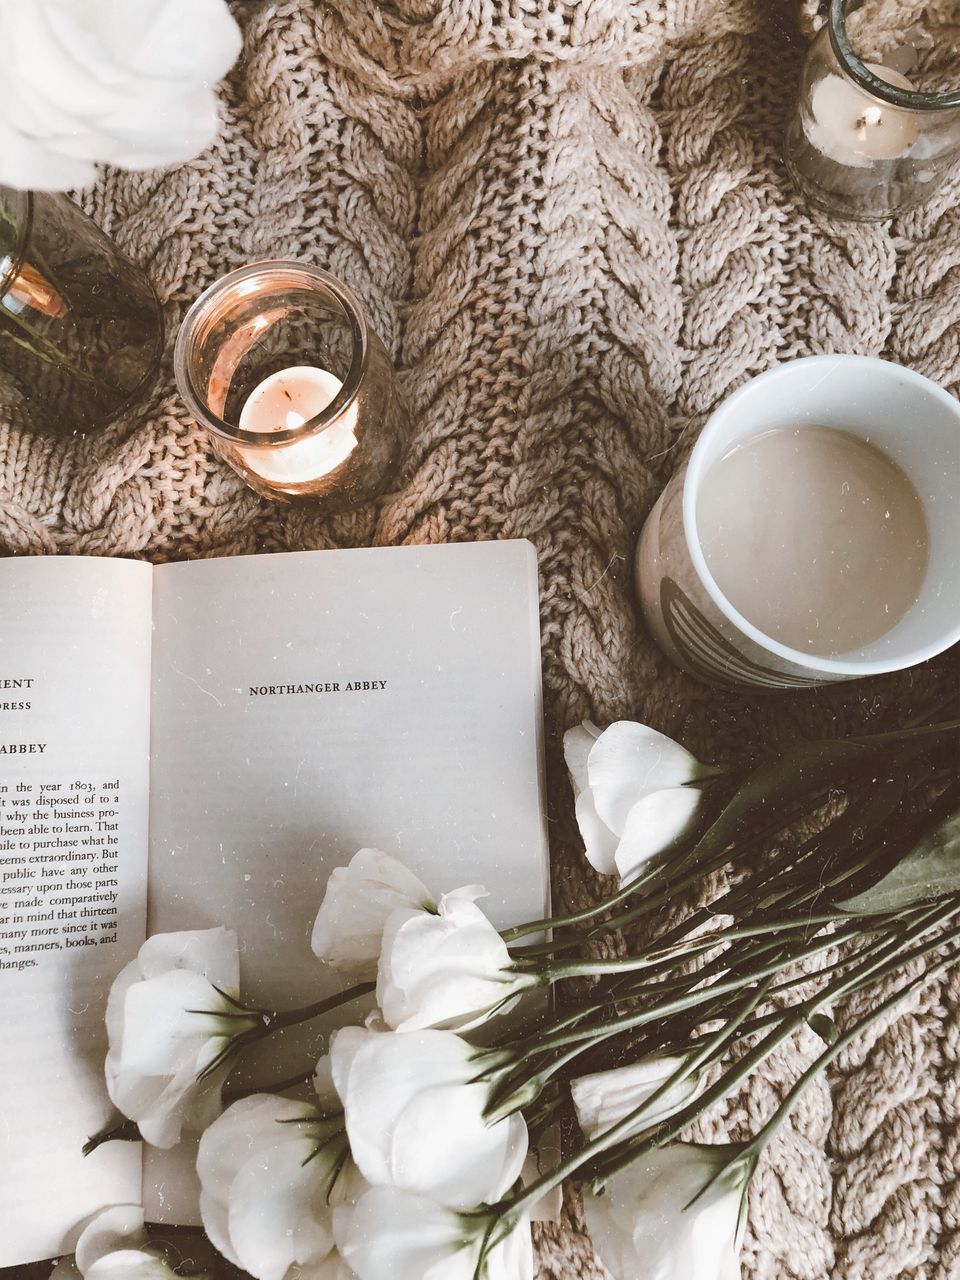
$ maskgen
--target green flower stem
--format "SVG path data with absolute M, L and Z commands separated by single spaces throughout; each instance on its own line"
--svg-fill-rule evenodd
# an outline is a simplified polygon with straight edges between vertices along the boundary
M 800 924 L 784 941 L 785 930 L 778 932 L 772 922 L 769 932 L 771 936 L 756 947 L 725 952 L 709 965 L 694 970 L 668 983 L 623 985 L 614 993 L 597 986 L 598 998 L 592 998 L 592 992 L 581 1000 L 574 1011 L 537 1022 L 535 1032 L 518 1046 L 529 1045 L 531 1053 L 548 1050 L 556 1044 L 556 1034 L 584 1021 L 592 1012 L 600 1012 L 621 1001 L 647 998 L 655 1001 L 672 991 L 691 995 L 678 1006 L 685 1010 L 716 1001 L 718 995 L 740 990 L 746 980 L 775 974 L 799 959 L 809 958 L 863 933 L 863 923 L 855 917 L 830 915 L 829 922 L 842 921 L 843 928 L 831 934 L 817 937 L 801 950 L 783 955 L 786 943 L 792 941 L 795 933 L 806 932 Z M 594 975 L 600 973 L 624 975 L 635 971 L 649 977 L 644 971 L 650 959 L 642 956 L 593 961 L 578 961 L 544 970 L 550 981 Z M 696 991 L 709 977 L 728 972 L 738 972 L 743 977 L 722 987 L 715 985 Z M 720 933 L 703 940 L 701 951 L 711 951 L 727 939 Z M 728 932 L 735 941 L 742 933 L 740 940 L 748 944 L 753 940 L 750 930 L 732 928 Z M 869 917 L 869 928 L 878 932 L 889 926 L 886 917 Z M 667 967 L 673 968 L 691 958 L 690 953 L 683 953 Z M 592 1023 L 582 1031 L 589 1037 L 596 1028 Z M 757 960 L 766 960 L 765 968 L 756 969 Z M 748 960 L 756 965 L 752 971 L 748 966 Z M 738 962 L 731 967 L 731 957 Z
M 763 1149 L 776 1135 L 786 1122 L 793 1108 L 810 1083 L 867 1029 L 934 978 L 956 963 L 960 956 L 960 950 L 954 950 L 883 1000 L 867 1015 L 852 1025 L 812 1063 L 808 1066 L 791 1088 L 773 1115 L 753 1139 L 747 1149 L 758 1156 Z
M 549 966 L 540 971 L 548 982 L 581 977 L 642 971 L 646 962 L 643 957 L 626 956 L 605 960 L 580 960 Z M 786 964 L 808 958 L 849 938 L 863 933 L 863 924 L 860 918 L 848 918 L 844 926 L 829 934 L 818 935 L 804 947 L 791 953 L 787 959 L 777 958 L 767 961 L 758 969 L 752 971 L 754 977 L 763 977 L 776 972 Z M 674 989 L 699 984 L 714 973 L 730 970 L 729 952 L 725 952 L 707 966 L 672 981 L 630 988 L 631 997 L 656 996 Z M 771 941 L 764 937 L 755 950 L 761 959 L 765 956 L 780 957 L 785 948 L 781 935 L 776 935 Z M 714 949 L 715 943 L 707 949 Z
M 778 999 L 799 987 L 806 986 L 812 981 L 821 981 L 831 974 L 838 974 L 873 955 L 888 943 L 888 935 L 881 935 L 865 946 L 812 973 L 802 973 L 789 980 L 770 986 L 770 998 Z M 789 1009 L 796 1006 L 781 1006 L 774 1011 L 752 1020 L 743 1033 L 750 1033 L 778 1020 Z M 702 1016 L 711 1020 L 728 1017 L 726 1001 L 720 1001 L 715 1006 L 704 1009 Z M 679 1036 L 672 1047 L 670 1041 L 661 1041 L 661 1052 L 676 1052 L 690 1042 L 688 1034 L 683 1034 L 682 1043 Z
M 376 982 L 365 982 L 344 990 L 330 997 L 299 1009 L 282 1012 L 263 1012 L 262 1017 L 264 1029 L 260 1038 L 279 1030 L 311 1020 L 355 1000 L 374 992 L 376 988 Z
M 655 988 L 631 987 L 629 993 L 631 998 L 641 998 L 661 992 L 690 990 L 711 977 L 725 975 L 732 977 L 739 975 L 746 981 L 765 974 L 782 972 L 799 960 L 807 959 L 865 935 L 876 935 L 876 940 L 856 953 L 857 956 L 870 954 L 877 948 L 885 946 L 890 935 L 901 933 L 923 919 L 929 908 L 922 908 L 918 911 L 891 913 L 888 918 L 870 917 L 848 917 L 849 924 L 829 934 L 818 934 L 802 949 L 790 952 L 776 940 L 763 946 L 734 949 L 682 979 L 660 984 Z M 799 985 L 805 985 L 813 975 L 802 974 L 772 987 L 772 994 L 781 994 Z M 851 957 L 845 957 L 819 971 L 823 974 L 848 966 L 853 962 Z M 719 989 L 715 984 L 703 990 L 707 993 Z
M 616 1125 L 588 1143 L 549 1172 L 526 1187 L 519 1196 L 504 1203 L 499 1217 L 484 1248 L 484 1255 L 513 1230 L 525 1212 L 550 1190 L 559 1185 L 588 1159 L 615 1144 L 634 1127 L 637 1119 L 647 1110 L 654 1106 L 667 1091 L 688 1078 L 712 1057 L 721 1054 L 736 1036 L 737 1028 L 764 997 L 765 992 L 762 987 L 742 1000 L 739 1015 L 731 1018 L 730 1023 L 716 1033 L 700 1052 L 692 1055 L 641 1105 Z M 482 1258 L 476 1274 L 481 1276 Z
M 772 1052 L 788 1039 L 824 1005 L 844 998 L 916 958 L 960 938 L 960 927 L 945 935 L 939 935 L 924 946 L 905 953 L 902 946 L 892 945 L 883 956 L 875 958 L 839 984 L 825 988 L 798 1006 L 709 1089 L 692 1103 L 652 1130 L 649 1136 L 636 1146 L 611 1154 L 607 1162 L 600 1163 L 593 1181 L 594 1190 L 600 1190 L 604 1180 L 652 1150 L 674 1139 L 708 1109 L 731 1094 Z M 953 899 L 949 906 L 929 915 L 910 936 L 932 929 L 960 912 L 960 901 Z
M 695 866 L 686 876 L 604 926 L 598 926 L 591 936 L 596 936 L 608 929 L 625 929 L 641 922 L 668 906 L 680 893 L 699 884 L 705 876 L 726 866 L 735 854 L 741 861 L 751 847 L 760 847 L 793 820 L 810 812 L 811 804 L 806 803 L 784 819 L 783 815 L 769 822 L 762 832 L 747 844 L 741 840 L 735 849 L 727 848 L 709 863 Z M 811 856 L 824 841 L 826 833 L 820 833 L 803 850 L 786 852 L 766 876 L 762 871 L 757 881 L 751 876 L 744 884 L 734 886 L 707 908 L 700 908 L 705 916 L 717 912 L 732 914 L 741 903 L 757 902 L 755 894 L 762 887 L 778 885 L 782 894 L 790 887 L 790 883 L 783 875 L 783 868 L 797 863 L 798 858 Z M 812 876 L 799 882 L 806 887 L 806 898 L 814 896 L 820 880 Z M 777 905 L 777 898 L 764 905 Z
M 601 914 L 668 873 L 674 865 L 672 861 L 655 865 L 630 882 L 616 895 L 583 912 L 551 922 L 538 922 L 540 927 L 568 925 Z M 512 950 L 512 954 L 522 959 L 533 958 L 579 947 L 584 943 L 582 935 L 577 933 L 570 937 L 560 938 Z M 645 905 L 633 911 L 619 914 L 595 925 L 587 936 L 592 939 L 613 931 L 618 931 L 650 914 Z M 696 884 L 701 878 L 703 872 L 698 870 L 679 883 L 672 884 L 655 899 L 658 906 L 666 905 L 681 888 Z M 779 820 L 772 830 L 766 828 L 759 830 L 749 839 L 740 843 L 739 852 L 746 853 L 754 847 L 758 847 L 780 828 Z M 678 938 L 683 936 L 699 923 L 698 912 L 674 928 Z M 710 918 L 711 912 L 701 908 L 700 920 Z M 511 930 L 503 935 L 509 943 Z M 729 890 L 728 895 L 734 894 L 736 890 Z M 519 926 L 527 933 L 527 926 Z
M 274 1083 L 256 1085 L 224 1093 L 224 1104 L 228 1105 L 244 1098 L 260 1093 L 280 1094 L 309 1082 L 313 1076 L 313 1070 L 310 1070 Z M 89 1139 L 82 1149 L 82 1154 L 87 1157 L 100 1146 L 109 1141 L 143 1141 L 142 1136 L 136 1121 L 125 1119 L 113 1125 L 105 1128 Z
M 960 719 L 955 718 L 948 720 L 925 725 L 907 727 L 872 735 L 851 738 L 846 740 L 864 745 L 885 745 L 889 743 L 908 742 L 912 743 L 922 739 L 953 736 L 960 732 Z
M 577 1056 L 614 1037 L 691 1010 L 697 1010 L 696 1025 L 717 1017 L 716 997 L 743 991 L 750 981 L 771 980 L 789 965 L 838 943 L 837 935 L 829 935 L 818 947 L 784 958 L 747 976 L 734 975 L 724 981 L 717 981 L 703 991 L 687 992 L 665 1002 L 654 989 L 652 1005 L 639 1012 L 612 1018 L 599 1024 L 593 1022 L 548 1036 L 540 1036 L 516 1045 L 514 1051 L 518 1064 L 527 1063 L 527 1069 L 510 1071 L 510 1084 L 518 1100 L 513 1109 L 529 1100 L 528 1091 L 532 1080 L 543 1084 Z M 906 943 L 960 912 L 960 899 L 953 899 L 943 906 L 932 907 L 915 914 L 891 941 L 886 941 L 870 955 L 856 955 L 860 967 L 842 977 L 839 983 L 825 989 L 792 1008 L 796 1026 L 801 1025 L 822 1003 L 839 998 L 874 978 L 891 959 L 897 964 Z M 562 1052 L 551 1062 L 544 1063 L 543 1056 L 557 1050 Z M 925 954 L 935 942 L 909 955 Z M 801 981 L 809 981 L 817 975 L 802 975 Z M 779 989 L 771 986 L 771 996 Z
M 80 382 L 90 387 L 95 387 L 112 384 L 105 384 L 71 361 L 57 348 L 42 338 L 36 330 L 11 313 L 3 312 L 0 316 L 0 320 L 11 320 L 31 337 L 20 337 L 0 326 L 0 338 L 11 342 L 30 352 L 34 357 L 49 365 L 64 369 Z
M 578 925 L 594 919 L 605 912 L 613 909 L 637 893 L 658 874 L 661 868 L 655 873 L 652 869 L 630 881 L 617 892 L 590 907 L 561 916 L 550 917 L 524 923 L 502 931 L 501 936 L 508 945 L 518 939 L 529 934 L 545 932 Z M 669 862 L 662 870 L 669 870 Z
M 838 974 L 867 959 L 888 945 L 888 936 L 882 935 L 858 950 L 813 973 L 801 974 L 787 981 L 771 986 L 769 992 L 771 999 L 778 999 L 798 987 L 807 985 L 814 980 L 821 981 L 829 974 Z M 650 1037 L 630 1041 L 624 1051 L 636 1054 L 658 1053 L 675 1055 L 697 1046 L 702 1040 L 690 1036 L 691 1027 L 679 1025 L 673 1040 L 662 1035 L 656 1038 Z M 744 1024 L 741 1034 L 750 1035 L 780 1020 L 784 1015 L 798 1006 L 791 1004 L 755 1018 Z M 730 1014 L 730 1007 L 727 1002 L 719 1002 L 713 1007 L 704 1008 L 697 1020 L 726 1019 Z M 899 955 L 899 965 L 905 965 L 929 952 L 931 944 L 927 943 Z M 868 976 L 856 990 L 868 985 L 874 979 Z
M 831 746 L 835 749 L 809 767 L 809 745 L 792 753 L 807 765 L 808 793 L 790 809 L 767 805 L 761 793 L 758 804 L 775 815 L 758 831 L 754 813 L 751 836 L 745 843 L 742 832 L 732 833 L 731 847 L 724 848 L 717 829 L 736 825 L 736 809 L 751 786 L 762 793 L 765 783 L 758 784 L 755 774 L 689 854 L 687 860 L 694 864 L 689 874 L 672 882 L 634 908 L 596 927 L 594 935 L 610 929 L 621 929 L 649 918 L 685 889 L 693 887 L 705 875 L 728 864 L 735 851 L 740 862 L 751 848 L 760 847 L 793 819 L 809 812 L 839 785 L 845 785 L 890 763 L 878 745 L 869 740 L 819 744 L 825 749 Z M 880 833 L 900 799 L 903 792 L 892 775 L 881 789 L 864 790 L 865 799 L 847 810 L 796 852 L 787 851 L 767 870 L 728 891 L 729 905 L 754 902 L 758 883 L 776 887 L 773 903 L 796 885 L 810 893 L 816 888 L 809 863 L 823 863 L 829 844 L 840 846 L 842 842 L 863 843 L 865 833 Z M 894 763 L 902 770 L 917 756 L 957 735 L 953 722 L 903 734 L 884 735 L 883 742 L 911 738 Z M 830 884 L 844 883 L 871 864 L 868 856 L 854 868 L 847 863 Z M 779 875 L 782 866 L 793 867 L 785 879 Z M 849 753 L 854 746 L 864 750 L 863 756 Z M 794 794 L 787 788 L 788 801 Z M 836 775 L 829 772 L 836 765 Z

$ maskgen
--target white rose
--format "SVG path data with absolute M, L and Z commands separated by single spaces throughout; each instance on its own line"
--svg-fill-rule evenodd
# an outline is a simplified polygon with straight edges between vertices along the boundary
M 485 1236 L 492 1225 L 488 1217 L 466 1217 L 422 1197 L 390 1187 L 375 1187 L 365 1193 L 354 1207 L 334 1210 L 334 1229 L 341 1254 L 360 1280 L 475 1280 Z M 488 1253 L 482 1280 L 533 1280 L 533 1259 L 529 1220 L 525 1218 Z
M 385 924 L 392 911 L 402 908 L 435 912 L 437 907 L 427 887 L 398 860 L 376 849 L 361 849 L 346 867 L 334 869 L 328 881 L 323 900 L 313 929 L 312 948 L 316 955 L 336 969 L 360 980 L 375 979 Z
M 167 1149 L 178 1143 L 182 1128 L 201 1130 L 219 1114 L 221 1090 L 239 1044 L 263 1031 L 260 1012 L 244 1010 L 237 1002 L 239 991 L 239 964 L 236 934 L 220 928 L 203 931 L 160 934 L 146 940 L 136 959 L 124 967 L 113 983 L 105 1012 L 109 1046 L 105 1066 L 107 1088 L 112 1101 L 124 1115 L 136 1122 L 146 1142 Z
M 584 1194 L 584 1216 L 595 1250 L 615 1280 L 634 1280 L 639 1276 L 655 1276 L 660 1280 L 741 1280 L 739 1256 L 745 1222 L 744 1197 L 751 1170 L 736 1160 L 731 1148 L 677 1144 L 655 1150 L 609 1179 L 603 1195 Z
M 241 48 L 241 36 L 224 0 L 0 0 L 0 47 L 5 55 L 0 99 L 0 182 L 23 189 L 63 190 L 90 185 L 95 179 L 95 164 L 103 162 L 136 169 L 180 163 L 203 151 L 216 135 L 219 121 L 213 87 L 233 64 Z
M 86 1280 L 178 1280 L 178 1274 L 160 1249 L 152 1247 L 144 1227 L 144 1214 L 141 1206 L 117 1205 L 102 1212 L 84 1230 L 78 1240 L 74 1260 L 62 1259 L 53 1272 L 50 1280 L 76 1280 L 80 1275 Z
M 515 972 L 507 947 L 494 926 L 472 900 L 484 893 L 480 887 L 467 887 L 442 896 L 436 913 L 402 908 L 391 914 L 384 930 L 377 980 L 377 1000 L 387 1026 L 402 1031 L 433 1027 L 461 1032 L 477 1026 L 495 1014 L 507 1012 L 522 992 L 540 983 L 537 976 Z
M 650 1057 L 622 1067 L 588 1075 L 571 1082 L 571 1093 L 579 1124 L 586 1137 L 591 1140 L 618 1124 L 640 1107 L 683 1065 L 684 1059 L 677 1057 Z M 628 1137 L 660 1123 L 676 1113 L 697 1096 L 703 1086 L 703 1078 L 699 1072 L 695 1072 L 685 1079 L 671 1086 L 652 1106 L 647 1108 L 620 1136 Z
M 461 1210 L 500 1199 L 519 1178 L 528 1147 L 526 1124 L 519 1112 L 489 1124 L 483 1115 L 491 1096 L 491 1083 L 478 1078 L 478 1051 L 453 1033 L 432 1030 L 399 1034 L 353 1027 L 340 1030 L 332 1039 L 330 1055 L 334 1081 L 345 1110 L 347 1131 L 353 1156 L 363 1176 L 372 1184 L 395 1186 Z
M 302 1271 L 333 1278 L 343 1266 L 333 1240 L 332 1215 L 334 1205 L 352 1201 L 366 1188 L 350 1158 L 342 1113 L 329 1117 L 317 1104 L 261 1093 L 237 1101 L 205 1131 L 200 1143 L 197 1165 L 201 1186 L 200 1208 L 204 1227 L 212 1243 L 230 1262 L 260 1280 L 294 1280 Z
M 564 753 L 575 792 L 576 814 L 588 861 L 602 874 L 618 874 L 624 883 L 634 876 L 652 856 L 670 847 L 690 829 L 701 800 L 701 789 L 689 784 L 715 773 L 673 740 L 642 724 L 621 720 L 602 732 L 588 722 L 567 731 L 564 737 Z

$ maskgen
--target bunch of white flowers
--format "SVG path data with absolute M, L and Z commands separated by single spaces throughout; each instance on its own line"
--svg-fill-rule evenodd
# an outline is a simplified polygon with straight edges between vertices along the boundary
M 175 1144 L 183 1129 L 202 1130 L 197 1165 L 208 1238 L 227 1259 L 260 1280 L 532 1280 L 531 1213 L 547 1191 L 575 1173 L 584 1184 L 585 1219 L 595 1248 L 615 1280 L 738 1280 L 748 1186 L 762 1149 L 772 1140 L 806 1086 L 858 1033 L 929 978 L 914 975 L 842 1034 L 823 1008 L 910 961 L 935 952 L 934 969 L 960 958 L 960 818 L 910 809 L 909 835 L 876 871 L 871 836 L 890 837 L 885 807 L 842 815 L 820 840 L 723 882 L 709 910 L 694 913 L 646 946 L 612 958 L 584 956 L 582 925 L 593 937 L 646 917 L 669 901 L 671 875 L 689 881 L 728 864 L 752 817 L 761 814 L 765 831 L 795 810 L 799 798 L 812 808 L 848 776 L 858 782 L 882 760 L 891 768 L 921 769 L 954 746 L 959 724 L 937 737 L 912 732 L 851 743 L 804 744 L 739 776 L 700 764 L 680 746 L 643 725 L 581 726 L 568 735 L 566 749 L 587 853 L 600 869 L 620 872 L 621 888 L 605 901 L 575 914 L 501 930 L 483 913 L 481 886 L 467 886 L 437 895 L 395 857 L 364 848 L 330 877 L 313 929 L 316 957 L 354 983 L 339 996 L 285 1013 L 249 1008 L 240 1001 L 236 937 L 225 929 L 158 936 L 119 974 L 108 1002 L 107 1081 L 112 1099 L 145 1138 L 158 1146 Z M 340 1027 L 326 1054 L 300 1081 L 310 1098 L 254 1093 L 220 1097 L 244 1046 L 361 996 L 375 993 L 377 1007 L 364 1024 Z M 739 1146 L 702 1146 L 682 1140 L 696 1118 L 735 1090 L 793 1032 L 812 1027 L 826 1046 L 752 1139 Z M 77 1260 L 116 1278 L 163 1277 L 166 1262 L 131 1225 L 138 1244 L 103 1255 L 103 1231 Z M 566 1107 L 582 1131 L 580 1147 L 530 1178 L 528 1150 Z M 837 976 L 811 996 L 785 976 L 796 959 L 845 943 L 848 957 Z M 599 979 L 576 1005 L 556 1012 L 527 997 L 570 975 Z M 860 822 L 862 846 L 848 868 L 837 865 L 837 842 Z M 770 1013 L 757 1012 L 772 987 L 780 996 Z M 742 1035 L 751 1045 L 730 1063 L 729 1050 Z

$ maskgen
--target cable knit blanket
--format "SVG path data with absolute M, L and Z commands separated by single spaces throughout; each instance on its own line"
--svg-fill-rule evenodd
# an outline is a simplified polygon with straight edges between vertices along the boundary
M 644 634 L 631 587 L 631 555 L 642 519 L 712 406 L 747 377 L 787 358 L 828 350 L 883 355 L 922 371 L 955 393 L 960 382 L 960 182 L 947 186 L 933 204 L 890 225 L 856 226 L 810 216 L 789 190 L 779 146 L 816 0 L 335 0 L 264 0 L 235 6 L 246 31 L 246 52 L 224 89 L 222 140 L 196 162 L 166 173 L 108 174 L 84 200 L 89 211 L 150 273 L 164 302 L 170 340 L 186 305 L 220 273 L 262 256 L 291 256 L 321 265 L 349 281 L 396 359 L 413 407 L 416 433 L 404 474 L 379 505 L 336 520 L 261 503 L 215 457 L 176 399 L 168 362 L 155 400 L 106 434 L 78 444 L 27 433 L 13 409 L 0 409 L 0 544 L 8 554 L 73 553 L 174 558 L 365 544 L 531 537 L 540 555 L 555 895 L 562 906 L 583 902 L 602 887 L 581 859 L 558 745 L 563 728 L 581 719 L 644 718 L 710 759 L 742 746 L 889 722 L 953 676 L 948 661 L 892 679 L 764 698 L 710 691 L 673 671 Z M 791 1126 L 764 1159 L 754 1185 L 743 1271 L 754 1280 L 957 1280 L 960 1263 L 960 973 L 928 988 L 841 1059 L 831 1078 L 809 1091 Z M 816 1047 L 812 1035 L 782 1054 L 704 1129 L 708 1137 L 737 1137 L 763 1120 Z M 539 1230 L 541 1277 L 601 1276 L 571 1198 L 562 1222 Z

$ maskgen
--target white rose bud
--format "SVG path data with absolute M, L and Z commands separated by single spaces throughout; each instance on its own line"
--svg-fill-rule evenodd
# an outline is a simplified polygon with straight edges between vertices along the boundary
M 149 938 L 114 981 L 107 1004 L 106 1023 L 109 1045 L 105 1066 L 107 1088 L 112 1101 L 124 1115 L 136 1122 L 145 1141 L 166 1149 L 178 1143 L 182 1128 L 202 1130 L 221 1112 L 221 1090 L 239 1045 L 262 1030 L 262 1016 L 239 1005 L 239 960 L 236 934 L 220 928 L 203 931 L 160 934 Z
M 682 1067 L 684 1060 L 678 1057 L 650 1057 L 631 1064 L 578 1078 L 571 1083 L 571 1093 L 579 1124 L 587 1139 L 591 1140 L 618 1124 L 640 1107 Z M 670 1087 L 652 1106 L 646 1107 L 641 1115 L 620 1136 L 628 1137 L 660 1123 L 679 1111 L 697 1096 L 703 1086 L 703 1079 L 699 1072 L 694 1073 Z
M 230 1262 L 260 1280 L 282 1280 L 300 1268 L 312 1275 L 335 1275 L 343 1265 L 335 1248 L 332 1226 L 333 1206 L 351 1201 L 366 1188 L 351 1159 L 342 1114 L 326 1115 L 322 1105 L 261 1093 L 237 1101 L 205 1131 L 200 1143 L 197 1168 L 202 1188 L 200 1206 L 204 1227 L 212 1243 Z
M 620 721 L 602 732 L 588 722 L 567 731 L 564 738 L 564 752 L 575 793 L 576 815 L 588 860 L 601 874 L 618 874 L 624 884 L 636 875 L 651 857 L 675 844 L 691 827 L 701 800 L 701 789 L 691 784 L 714 773 L 672 739 L 642 724 Z
M 0 0 L 0 45 L 4 53 L 4 90 L 0 104 L 0 182 L 23 189 L 61 190 L 92 185 L 100 162 L 135 170 L 180 163 L 202 152 L 217 135 L 218 115 L 214 86 L 233 64 L 241 48 L 241 36 L 224 0 L 72 0 Z
M 377 998 L 385 1023 L 396 1030 L 435 1028 L 464 1031 L 477 1026 L 493 1015 L 509 1012 L 522 992 L 539 984 L 537 976 L 514 971 L 508 949 L 494 926 L 472 900 L 484 894 L 480 887 L 467 887 L 442 896 L 436 913 L 407 909 L 395 911 L 388 919 L 384 932 L 377 981 Z
M 178 1273 L 161 1249 L 152 1245 L 145 1230 L 143 1208 L 138 1205 L 116 1205 L 102 1212 L 84 1229 L 78 1241 L 74 1259 L 62 1259 L 52 1273 L 51 1280 L 134 1280 L 179 1280 Z
M 744 1198 L 751 1169 L 736 1159 L 732 1148 L 677 1144 L 652 1151 L 609 1179 L 601 1196 L 584 1194 L 584 1216 L 595 1250 L 614 1280 L 633 1280 L 640 1276 L 656 1276 L 658 1280 L 741 1280 L 739 1255 L 745 1223 Z
M 337 1091 L 344 1104 L 347 1131 L 353 1156 L 363 1176 L 373 1185 L 392 1185 L 463 1210 L 501 1198 L 519 1178 L 528 1147 L 526 1124 L 518 1112 L 490 1124 L 483 1115 L 491 1097 L 491 1085 L 478 1077 L 480 1052 L 452 1033 L 439 1031 L 401 1033 L 373 1031 L 355 1027 L 337 1031 L 331 1043 L 330 1060 Z
M 375 980 L 385 923 L 394 910 L 402 908 L 435 912 L 438 908 L 426 886 L 398 860 L 378 850 L 365 848 L 356 853 L 347 866 L 335 869 L 330 876 L 313 930 L 312 949 L 317 956 L 337 970 L 360 980 Z
M 466 1217 L 427 1199 L 390 1187 L 375 1187 L 364 1194 L 354 1208 L 338 1208 L 334 1215 L 334 1229 L 340 1252 L 359 1280 L 474 1280 L 491 1219 L 482 1216 Z M 524 1217 L 511 1232 L 488 1252 L 482 1274 L 484 1280 L 533 1280 L 533 1258 L 529 1220 Z

